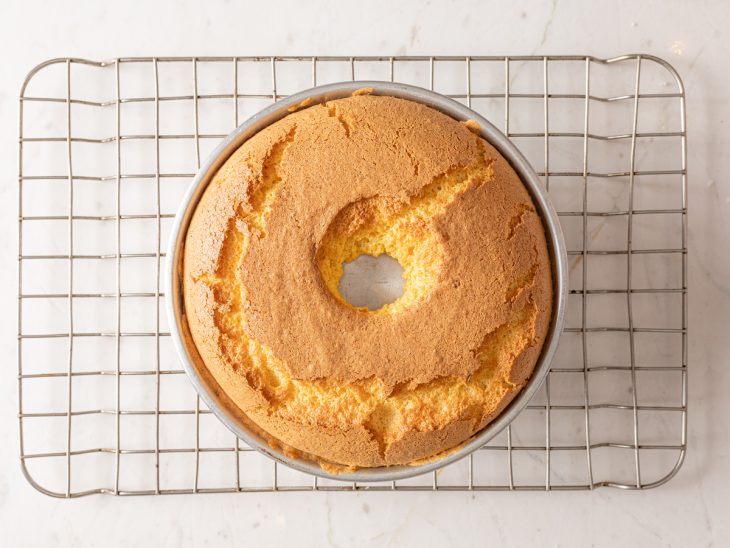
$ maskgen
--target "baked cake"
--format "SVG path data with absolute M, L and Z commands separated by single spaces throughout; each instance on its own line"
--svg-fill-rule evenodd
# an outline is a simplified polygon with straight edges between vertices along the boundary
M 307 455 L 325 466 L 370 467 L 405 464 L 436 456 L 463 443 L 494 419 L 524 386 L 533 371 L 549 327 L 553 299 L 550 262 L 542 222 L 523 183 L 505 159 L 470 126 L 416 102 L 385 96 L 361 94 L 299 109 L 254 135 L 236 150 L 214 176 L 196 208 L 186 236 L 183 272 L 185 316 L 203 366 L 229 398 L 272 443 Z M 404 293 L 398 300 L 373 311 L 349 305 L 337 290 L 344 264 L 363 254 L 376 256 L 387 253 L 403 266 Z

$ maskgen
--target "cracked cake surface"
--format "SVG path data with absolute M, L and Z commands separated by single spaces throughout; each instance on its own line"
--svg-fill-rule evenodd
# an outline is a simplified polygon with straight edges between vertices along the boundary
M 391 97 L 362 94 L 317 105 L 306 105 L 256 134 L 237 149 L 216 173 L 197 206 L 186 236 L 183 267 L 184 315 L 204 367 L 231 400 L 273 443 L 299 451 L 327 466 L 368 467 L 409 463 L 434 456 L 461 444 L 495 418 L 523 387 L 532 373 L 549 326 L 553 299 L 550 264 L 543 226 L 525 186 L 504 158 L 467 125 L 418 103 Z M 404 293 L 399 299 L 374 311 L 350 306 L 337 291 L 343 264 L 363 254 L 377 256 L 385 252 L 399 261 L 404 271 Z

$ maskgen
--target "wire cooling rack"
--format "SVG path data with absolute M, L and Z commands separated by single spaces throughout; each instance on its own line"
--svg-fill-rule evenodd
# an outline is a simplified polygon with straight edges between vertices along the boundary
M 260 57 L 130 58 L 99 62 L 71 58 L 49 60 L 32 70 L 21 88 L 19 138 L 19 258 L 18 379 L 21 465 L 28 480 L 44 494 L 67 498 L 99 493 L 120 495 L 301 490 L 539 490 L 654 487 L 668 481 L 680 468 L 686 449 L 687 378 L 686 199 L 685 90 L 675 70 L 657 57 L 630 55 L 606 60 L 589 57 Z M 352 79 L 395 80 L 433 89 L 471 106 L 503 129 L 542 176 L 560 216 L 570 255 L 570 292 L 566 325 L 554 365 L 540 393 L 505 431 L 472 456 L 430 475 L 384 484 L 360 484 L 317 479 L 275 464 L 246 446 L 222 426 L 198 398 L 181 370 L 169 339 L 160 284 L 167 233 L 178 204 L 202 159 L 238 123 L 278 98 L 313 85 Z

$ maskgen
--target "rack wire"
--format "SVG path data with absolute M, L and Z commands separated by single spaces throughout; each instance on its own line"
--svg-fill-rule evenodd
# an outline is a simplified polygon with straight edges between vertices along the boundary
M 24 474 L 34 487 L 49 496 L 76 497 L 97 493 L 121 495 L 267 491 L 357 490 L 576 490 L 603 487 L 638 489 L 662 485 L 678 472 L 687 448 L 687 191 L 685 93 L 677 72 L 663 60 L 642 54 L 608 59 L 581 56 L 351 57 L 176 57 L 123 58 L 100 62 L 69 58 L 49 60 L 33 69 L 21 87 L 19 113 L 18 400 L 20 458 Z M 243 119 L 279 98 L 313 85 L 352 79 L 380 79 L 421 85 L 460 100 L 503 128 L 541 175 L 559 213 L 569 250 L 570 290 L 567 320 L 556 359 L 541 392 L 504 432 L 466 459 L 427 476 L 382 484 L 350 483 L 318 479 L 275 464 L 246 446 L 219 423 L 190 387 L 169 343 L 160 280 L 167 231 L 181 197 L 205 155 Z

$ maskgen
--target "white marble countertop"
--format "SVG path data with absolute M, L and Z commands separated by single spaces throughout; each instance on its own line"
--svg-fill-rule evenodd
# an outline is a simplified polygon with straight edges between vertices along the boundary
M 244 3 L 226 2 L 69 2 L 9 0 L 0 7 L 0 54 L 4 71 L 0 86 L 0 162 L 4 184 L 0 188 L 1 241 L 0 281 L 7 288 L 0 296 L 0 353 L 6 357 L 0 377 L 0 525 L 4 546 L 208 546 L 249 545 L 357 546 L 534 545 L 563 546 L 722 546 L 730 540 L 730 441 L 727 355 L 730 350 L 730 253 L 730 186 L 723 175 L 730 171 L 730 140 L 725 129 L 730 112 L 727 90 L 730 84 L 730 6 L 725 2 L 647 1 L 588 2 L 560 0 L 549 2 L 449 2 L 405 0 L 350 3 L 319 0 Z M 16 353 L 17 95 L 21 81 L 30 68 L 49 57 L 74 56 L 98 59 L 137 55 L 454 54 L 589 54 L 606 57 L 636 52 L 658 55 L 674 65 L 685 81 L 688 104 L 689 161 L 690 415 L 687 459 L 678 475 L 661 488 L 640 492 L 601 489 L 591 492 L 515 493 L 296 493 L 122 498 L 95 496 L 70 501 L 47 498 L 30 487 L 19 470 L 17 439 Z

